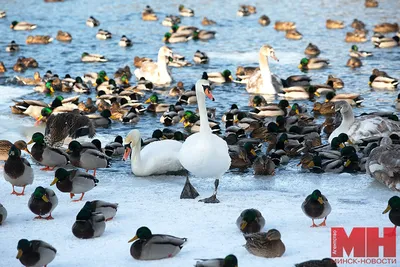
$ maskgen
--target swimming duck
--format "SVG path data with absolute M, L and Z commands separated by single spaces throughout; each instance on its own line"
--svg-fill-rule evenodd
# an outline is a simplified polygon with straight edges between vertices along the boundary
M 179 14 L 182 16 L 189 17 L 193 17 L 194 15 L 194 11 L 192 9 L 188 8 L 187 9 L 184 5 L 180 4 L 178 10 L 179 10 Z
M 87 94 L 91 92 L 91 89 L 85 84 L 80 76 L 77 76 L 75 79 L 75 80 L 72 85 L 72 90 L 75 92 L 79 93 L 83 93 Z
M 56 170 L 54 179 L 50 185 L 53 186 L 55 183 L 57 187 L 61 192 L 66 192 L 70 193 L 71 200 L 75 194 L 81 194 L 81 198 L 77 200 L 73 200 L 73 202 L 81 201 L 85 193 L 89 191 L 95 187 L 99 181 L 92 175 L 78 170 L 74 170 L 68 171 L 63 168 L 60 168 Z
M 152 112 L 160 113 L 161 112 L 165 112 L 169 109 L 170 105 L 168 104 L 163 104 L 159 103 L 159 99 L 157 95 L 156 94 L 152 94 L 145 102 L 145 103 L 149 103 L 151 104 L 147 107 L 147 111 Z
M 325 102 L 340 102 L 344 101 L 348 103 L 352 106 L 360 105 L 364 100 L 360 95 L 360 94 L 355 93 L 341 94 L 337 94 L 334 92 L 329 92 L 326 94 L 326 98 Z
M 367 40 L 364 34 L 360 34 L 351 32 L 347 32 L 346 34 L 345 41 L 348 42 L 356 43 L 361 42 L 366 42 Z
M 64 42 L 68 42 L 72 41 L 72 37 L 70 33 L 61 31 L 60 29 L 57 33 L 56 40 Z
M 119 46 L 124 47 L 128 47 L 132 46 L 132 41 L 124 35 L 123 34 L 119 42 Z
M 275 229 L 272 229 L 267 232 L 261 233 L 262 232 L 247 234 L 243 234 L 246 241 L 245 248 L 252 254 L 260 257 L 271 258 L 280 257 L 284 254 L 285 250 L 285 246 L 281 239 L 281 235 L 279 231 Z
M 40 170 L 54 170 L 55 167 L 59 167 L 64 166 L 69 162 L 69 158 L 67 154 L 63 151 L 59 149 L 55 148 L 51 148 L 45 145 L 44 139 L 44 135 L 39 132 L 32 134 L 32 138 L 28 145 L 34 143 L 35 143 L 31 150 L 31 154 L 34 159 L 41 164 L 46 167 Z
M 206 17 L 204 17 L 201 22 L 202 25 L 205 26 L 214 25 L 217 23 L 213 20 L 209 19 Z
M 86 25 L 90 27 L 96 27 L 100 25 L 100 21 L 96 19 L 92 16 L 90 16 L 86 21 Z
M 228 70 L 224 70 L 224 71 L 220 73 L 218 72 L 207 73 L 208 77 L 208 80 L 212 82 L 221 84 L 223 83 L 230 82 L 234 79 L 233 78 L 230 71 Z
M 265 220 L 261 213 L 261 212 L 256 209 L 247 209 L 243 211 L 242 211 L 236 221 L 236 224 L 241 231 L 246 234 L 260 232 L 263 228 L 265 224 Z
M 295 29 L 291 30 L 286 31 L 285 37 L 286 37 L 287 39 L 298 40 L 302 39 L 303 35 Z
M 147 21 L 154 21 L 158 20 L 158 18 L 156 14 L 154 12 L 152 8 L 148 5 L 147 5 L 143 11 L 142 14 L 142 20 Z
M 76 220 L 72 227 L 72 232 L 75 237 L 82 239 L 87 239 L 99 237 L 104 233 L 106 226 L 105 217 L 102 213 L 98 212 L 92 212 L 91 207 L 84 206 L 79 212 L 76 217 Z
M 315 102 L 314 104 L 313 111 L 322 115 L 326 115 L 335 114 L 335 106 L 334 102 L 327 102 L 323 103 Z
M 7 69 L 2 61 L 0 61 L 0 73 L 3 73 L 7 71 Z
M 11 29 L 17 31 L 19 31 L 32 30 L 37 28 L 37 26 L 36 24 L 32 24 L 27 22 L 23 22 L 13 21 L 10 26 Z
M 109 61 L 102 55 L 98 54 L 90 54 L 86 52 L 83 52 L 81 56 L 81 61 L 84 62 L 105 62 Z
M 308 58 L 304 58 L 302 59 L 301 59 L 300 63 L 298 66 L 298 68 L 302 70 L 319 69 L 327 67 L 329 64 L 329 60 L 325 59 L 318 58 L 314 58 L 306 59 Z
M 2 18 L 6 17 L 6 11 L 2 10 L 0 10 L 0 18 Z
M 343 29 L 345 26 L 343 21 L 335 20 L 328 19 L 326 22 L 326 28 L 329 29 Z
M 243 17 L 245 16 L 249 16 L 251 14 L 247 7 L 248 6 L 241 5 L 243 6 L 240 6 L 238 11 L 237 12 L 237 16 Z
M 3 173 L 5 180 L 12 184 L 13 190 L 11 194 L 14 194 L 18 196 L 24 195 L 25 187 L 33 182 L 34 177 L 33 170 L 30 164 L 25 158 L 21 158 L 21 151 L 17 147 L 13 145 L 10 149 L 8 154 L 9 156 L 5 163 L 4 168 L 4 173 Z M 23 187 L 23 191 L 21 193 L 17 193 L 14 189 L 15 186 L 19 187 Z
M 200 30 L 196 27 L 192 26 L 179 26 L 175 24 L 175 25 L 172 26 L 170 30 L 171 33 L 176 33 L 181 35 L 188 36 L 188 37 L 194 34 L 195 31 Z
M 312 219 L 312 223 L 311 227 L 327 226 L 326 225 L 326 220 L 331 211 L 331 207 L 330 204 L 325 196 L 321 194 L 322 193 L 318 190 L 314 190 L 311 194 L 307 196 L 305 200 L 302 204 L 301 206 L 303 211 L 306 215 Z M 314 219 L 321 219 L 324 218 L 324 220 L 321 224 L 317 225 L 314 222 Z
M 304 87 L 298 86 L 286 88 L 283 88 L 284 94 L 280 94 L 286 99 L 295 100 L 304 100 L 308 99 L 310 100 L 314 99 L 314 95 L 315 96 L 319 97 L 321 95 L 317 92 L 317 88 L 315 86 L 309 85 L 311 86 Z
M 132 242 L 136 240 L 131 246 L 130 251 L 133 258 L 139 260 L 156 260 L 173 257 L 180 252 L 184 244 L 188 240 L 185 238 L 180 238 L 173 236 L 169 235 L 157 234 L 153 235 L 149 228 L 144 226 L 137 229 L 135 237 L 128 241 L 128 243 Z
M 318 56 L 320 53 L 321 52 L 319 48 L 315 45 L 311 43 L 309 43 L 304 52 L 306 55 L 313 56 Z
M 174 54 L 172 58 L 169 58 L 168 65 L 168 66 L 180 68 L 181 67 L 187 66 L 191 66 L 192 65 L 189 61 L 185 60 L 185 57 L 181 55 L 177 54 Z
M 329 258 L 325 258 L 321 260 L 311 260 L 296 264 L 295 263 L 295 267 L 337 267 L 337 265 L 335 261 L 333 259 Z
M 16 72 L 22 72 L 26 71 L 27 68 L 19 59 L 13 67 L 13 70 Z M 6 70 L 6 69 L 3 62 L 1 62 L 2 64 L 2 72 L 5 72 Z
M 399 83 L 399 79 L 398 81 L 397 79 L 385 76 L 377 76 L 376 74 L 372 74 L 369 79 L 369 84 L 372 88 L 377 89 L 382 89 L 395 90 L 397 87 Z
M 231 254 L 224 258 L 204 259 L 199 259 L 196 263 L 195 267 L 237 267 L 238 265 L 238 261 L 235 255 Z
M 365 0 L 365 7 L 369 8 L 373 8 L 378 7 L 379 4 L 378 1 L 374 0 Z
M 352 45 L 350 51 L 350 56 L 353 57 L 368 57 L 374 55 L 370 52 L 364 51 L 359 51 L 358 46 L 356 45 Z
M 57 207 L 58 203 L 58 199 L 54 191 L 49 188 L 44 188 L 40 186 L 35 189 L 35 190 L 32 194 L 28 202 L 28 206 L 31 211 L 38 216 L 33 219 L 43 219 L 50 220 L 54 219 L 51 214 L 53 210 Z M 50 214 L 46 217 L 41 217 L 47 214 Z
M 54 247 L 47 243 L 43 241 L 39 240 L 33 240 L 29 241 L 26 239 L 20 239 L 17 246 L 18 252 L 16 258 L 20 261 L 22 265 L 27 266 L 34 266 L 32 267 L 41 266 L 46 266 L 53 261 L 56 255 L 57 251 Z
M 326 84 L 331 86 L 332 88 L 337 89 L 342 89 L 344 86 L 344 82 L 339 78 L 332 75 L 328 75 L 328 77 L 326 83 Z
M 106 145 L 105 148 L 105 154 L 110 157 L 113 156 L 121 156 L 124 154 L 125 150 L 124 146 L 123 145 L 123 141 L 122 137 L 118 135 L 114 140 L 114 142 L 112 142 Z
M 6 48 L 6 52 L 15 52 L 19 51 L 19 46 L 15 41 L 11 41 L 10 44 L 8 44 Z
M 276 21 L 274 27 L 275 30 L 280 31 L 286 31 L 296 29 L 296 24 L 293 22 L 280 21 Z
M 383 214 L 389 212 L 389 218 L 391 222 L 395 225 L 395 229 L 398 227 L 396 226 L 400 226 L 400 199 L 398 196 L 394 196 L 389 199 L 387 208 L 383 211 Z
M 39 72 L 35 72 L 33 78 L 17 76 L 15 78 L 17 81 L 23 85 L 39 85 L 42 81 L 41 77 Z
M 112 34 L 109 31 L 105 30 L 99 29 L 96 35 L 96 38 L 100 40 L 105 40 L 110 39 L 112 38 Z
M 281 115 L 286 115 L 287 113 L 286 108 L 289 107 L 289 102 L 286 100 L 279 100 L 281 101 L 277 104 L 269 104 L 265 106 L 257 106 L 253 112 L 249 112 L 249 113 L 257 118 L 270 117 L 275 117 Z
M 0 203 L 0 227 L 3 224 L 7 217 L 7 211 L 5 207 Z
M 380 23 L 382 24 L 375 25 L 373 31 L 379 33 L 384 33 L 397 32 L 399 31 L 399 27 L 397 23 L 388 23 L 384 22 L 386 23 Z
M 30 154 L 29 150 L 28 150 L 26 142 L 22 140 L 16 141 L 14 144 L 7 140 L 0 140 L 0 161 L 5 161 L 7 160 L 9 156 L 8 154 L 10 150 L 13 145 L 18 149 L 22 151 L 23 150 Z
M 216 31 L 215 33 L 215 31 L 197 30 L 193 32 L 192 40 L 209 40 L 215 38 Z
M 87 115 L 93 124 L 95 128 L 100 127 L 106 128 L 109 127 L 111 124 L 111 120 L 109 119 L 114 119 L 112 116 L 111 112 L 109 109 L 105 109 L 100 112 L 100 114 L 91 114 Z
M 353 68 L 358 68 L 362 66 L 362 61 L 357 57 L 350 57 L 346 64 L 346 66 Z
M 270 23 L 271 22 L 269 17 L 265 15 L 263 15 L 259 18 L 258 23 L 262 26 L 268 26 Z
M 380 48 L 390 48 L 395 47 L 400 45 L 400 40 L 399 36 L 395 35 L 397 36 L 395 36 L 391 38 L 382 38 L 373 42 L 375 47 Z
M 26 40 L 26 44 L 48 44 L 53 41 L 53 38 L 49 36 L 41 35 L 34 35 L 36 36 L 29 35 Z
M 163 21 L 162 20 L 162 25 L 168 27 L 172 27 L 170 26 L 176 25 L 181 23 L 181 20 L 179 16 L 169 15 L 168 16 L 167 15 Z
M 202 52 L 198 50 L 197 50 L 194 55 L 193 59 L 196 64 L 205 64 L 209 62 L 209 59 L 206 53 Z

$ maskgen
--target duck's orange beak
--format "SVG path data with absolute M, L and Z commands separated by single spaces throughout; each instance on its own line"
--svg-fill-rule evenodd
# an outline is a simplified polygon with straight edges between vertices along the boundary
M 126 147 L 125 150 L 125 154 L 124 152 L 123 159 L 124 161 L 127 160 L 128 156 L 129 157 L 131 150 L 131 148 L 130 147 Z

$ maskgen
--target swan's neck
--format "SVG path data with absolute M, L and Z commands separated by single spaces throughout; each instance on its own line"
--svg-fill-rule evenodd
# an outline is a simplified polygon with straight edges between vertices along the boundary
M 168 73 L 166 57 L 165 56 L 163 53 L 159 53 L 158 55 L 157 66 L 158 64 L 159 73 L 160 77 L 164 77 L 169 75 Z
M 200 133 L 211 133 L 211 128 L 210 130 L 208 119 L 205 102 L 205 98 L 204 94 L 203 94 L 198 91 L 202 89 L 196 89 L 196 94 L 198 106 L 200 117 Z
M 267 94 L 276 94 L 275 90 L 272 84 L 272 79 L 270 70 L 269 65 L 268 57 L 264 56 L 260 51 L 259 56 L 260 69 L 263 82 L 263 91 Z
M 350 109 L 342 113 L 342 121 L 340 126 L 338 127 L 345 130 L 348 130 L 353 124 L 355 120 L 355 119 L 352 108 L 350 108 Z
M 131 144 L 132 151 L 131 154 L 131 164 L 132 166 L 136 165 L 140 165 L 141 163 L 141 158 L 140 154 L 141 150 L 141 140 L 139 140 L 139 141 L 133 148 Z

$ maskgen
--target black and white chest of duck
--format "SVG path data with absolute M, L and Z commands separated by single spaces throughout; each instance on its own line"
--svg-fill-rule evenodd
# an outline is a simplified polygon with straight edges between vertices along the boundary
M 312 219 L 312 223 L 314 223 L 310 226 L 313 227 L 326 226 L 326 220 L 331 211 L 331 206 L 328 201 L 326 197 L 318 190 L 314 190 L 310 195 L 306 197 L 305 201 L 303 202 L 301 206 L 303 211 L 308 217 Z M 321 219 L 324 218 L 324 220 L 321 224 L 317 225 L 314 222 L 315 219 Z
M 85 206 L 77 215 L 75 223 L 73 224 L 72 231 L 75 237 L 82 239 L 87 239 L 99 237 L 104 233 L 106 227 L 105 218 L 103 214 L 96 212 L 97 213 L 90 212 L 92 211 Z
M 39 215 L 34 219 L 44 219 L 49 220 L 54 219 L 51 214 L 53 210 L 57 207 L 58 203 L 58 199 L 54 191 L 48 188 L 44 188 L 40 186 L 35 189 L 29 200 L 28 205 L 29 208 L 34 214 Z M 46 214 L 50 214 L 46 217 L 41 217 Z
M 39 240 L 33 240 L 29 241 L 26 239 L 20 239 L 17 246 L 18 251 L 17 258 L 24 266 L 35 267 L 39 267 L 46 266 L 53 261 L 56 255 L 57 251 L 54 247 L 47 243 L 43 241 Z

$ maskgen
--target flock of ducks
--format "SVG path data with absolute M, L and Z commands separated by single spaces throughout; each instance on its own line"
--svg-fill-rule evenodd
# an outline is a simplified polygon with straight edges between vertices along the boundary
M 62 78 L 48 70 L 42 77 L 36 72 L 33 78 L 16 76 L 14 81 L 21 85 L 34 87 L 34 91 L 52 96 L 62 92 L 74 92 L 78 94 L 96 94 L 96 101 L 89 97 L 84 101 L 79 101 L 79 95 L 68 98 L 57 96 L 49 103 L 31 99 L 15 100 L 11 113 L 30 116 L 39 124 L 46 124 L 44 133 L 39 131 L 33 134 L 30 141 L 19 140 L 13 143 L 7 140 L 0 140 L 0 160 L 4 161 L 4 177 L 12 186 L 12 194 L 18 196 L 25 195 L 25 187 L 33 183 L 35 173 L 30 163 L 22 156 L 22 152 L 29 154 L 35 163 L 43 166 L 42 171 L 54 171 L 54 179 L 49 186 L 56 186 L 60 192 L 69 193 L 71 199 L 80 194 L 74 202 L 82 201 L 86 193 L 98 186 L 97 169 L 110 168 L 113 161 L 130 158 L 132 173 L 136 176 L 180 174 L 187 177 L 180 198 L 195 199 L 200 195 L 190 182 L 188 172 L 200 178 L 214 177 L 214 192 L 211 197 L 200 200 L 205 203 L 219 203 L 217 195 L 220 178 L 230 169 L 253 170 L 255 175 L 273 175 L 294 159 L 303 170 L 315 173 L 353 173 L 364 172 L 394 191 L 400 192 L 400 178 L 397 172 L 400 154 L 400 122 L 396 114 L 377 112 L 354 117 L 353 106 L 360 106 L 364 99 L 358 94 L 338 93 L 346 84 L 339 78 L 329 74 L 325 84 L 312 84 L 309 75 L 297 75 L 281 78 L 271 72 L 268 59 L 278 60 L 273 46 L 264 45 L 259 49 L 259 67 L 238 66 L 235 79 L 230 69 L 214 73 L 204 73 L 191 89 L 186 90 L 182 82 L 169 86 L 174 80 L 169 68 L 192 65 L 166 45 L 159 49 L 156 63 L 153 59 L 136 57 L 133 62 L 136 68 L 132 73 L 129 66 L 117 70 L 111 80 L 103 69 L 96 73 L 86 73 L 74 78 L 67 74 Z M 253 255 L 269 258 L 281 257 L 286 249 L 278 229 L 270 229 L 264 233 L 265 219 L 258 209 L 245 209 L 235 221 L 246 241 L 245 248 Z M 133 258 L 140 260 L 155 260 L 173 257 L 179 253 L 188 239 L 162 234 L 153 234 L 147 226 L 137 229 L 130 251 Z M 99 237 L 105 232 L 106 222 L 116 217 L 118 204 L 95 200 L 86 202 L 77 215 L 72 228 L 73 235 L 82 239 Z M 161 114 L 160 121 L 167 128 L 155 130 L 151 138 L 143 139 L 137 129 L 130 131 L 125 137 L 119 136 L 103 147 L 98 138 L 88 142 L 77 142 L 78 137 L 94 137 L 98 128 L 108 128 L 117 123 L 136 125 L 146 113 Z M 252 94 L 249 105 L 252 109 L 248 112 L 239 108 L 235 102 L 224 114 L 220 124 L 215 115 L 215 109 L 206 108 L 206 98 L 215 101 L 212 91 L 215 86 L 232 82 L 244 85 L 247 92 Z M 164 36 L 165 43 L 177 43 L 192 40 L 209 40 L 215 38 L 216 32 L 180 25 L 182 17 L 194 17 L 194 11 L 180 4 L 178 8 L 179 16 L 168 15 L 161 24 L 171 28 Z M 45 241 L 20 239 L 17 258 L 26 266 L 45 266 L 55 259 L 57 250 Z M 39 186 L 33 191 L 27 205 L 37 219 L 53 220 L 52 212 L 58 205 L 57 194 L 49 187 Z M 311 227 L 324 227 L 332 208 L 326 196 L 316 189 L 301 203 L 301 209 L 312 221 Z M 372 41 L 377 48 L 391 48 L 399 45 L 400 32 L 397 23 L 382 23 L 374 27 Z M 300 60 L 298 67 L 302 72 L 329 67 L 329 60 L 318 57 L 321 51 L 315 44 L 310 43 L 304 50 L 305 57 Z M 399 81 L 380 69 L 372 69 L 368 84 L 375 90 L 396 90 Z M 221 267 L 238 267 L 238 259 L 232 254 L 224 258 L 199 260 L 195 266 Z M 354 32 L 346 33 L 345 42 L 356 43 L 365 42 L 368 31 L 364 22 L 353 20 Z M 372 52 L 362 51 L 354 44 L 350 48 L 347 66 L 357 68 L 362 66 L 362 59 L 373 56 Z M 278 31 L 286 31 L 285 38 L 297 40 L 302 38 L 294 22 L 277 21 L 273 27 Z M 394 195 L 388 202 L 389 219 L 395 227 L 400 226 L 400 198 Z M 39 66 L 35 59 L 20 57 L 13 68 L 16 73 Z M 334 260 L 327 258 L 296 264 L 296 266 L 337 266 Z M 54 39 L 49 36 L 31 35 L 26 38 L 26 44 L 48 44 Z M 295 102 L 301 100 L 314 101 L 312 113 L 326 117 L 322 124 L 317 123 L 305 106 Z M 9 28 L 15 31 L 33 30 L 38 26 L 27 22 L 13 21 Z M 83 52 L 81 62 L 106 62 L 105 56 Z M 142 11 L 142 20 L 158 21 L 157 15 L 149 5 Z M 238 16 L 248 16 L 258 12 L 254 6 L 242 5 L 237 12 Z M 205 52 L 196 51 L 193 59 L 196 65 L 210 62 Z M 325 24 L 327 29 L 344 29 L 344 22 L 328 19 Z M 69 43 L 73 38 L 69 33 L 59 30 L 56 40 Z M 113 34 L 100 28 L 95 37 L 101 40 L 111 39 Z M 100 27 L 100 22 L 91 15 L 86 22 L 87 27 Z M 13 40 L 5 50 L 13 54 L 21 49 Z M 0 225 L 7 219 L 7 209 L 0 203 Z M 132 41 L 123 35 L 118 46 L 127 47 L 132 46 Z M 278 103 L 269 103 L 264 95 L 278 95 L 281 99 Z M 263 14 L 258 21 L 264 27 L 272 22 Z M 205 16 L 201 24 L 205 26 L 218 24 Z M 177 131 L 167 127 L 182 123 L 185 131 Z M 365 7 L 378 7 L 378 1 L 366 0 Z M 162 96 L 176 99 L 175 103 L 162 103 Z M 193 104 L 198 106 L 197 113 L 188 109 Z M 400 109 L 400 93 L 394 108 Z M 386 37 L 382 34 L 397 32 L 394 37 Z M 138 81 L 135 86 L 130 81 L 134 75 Z M 6 71 L 4 64 L 0 62 L 0 70 Z M 6 16 L 5 11 L 0 11 L 0 18 Z M 14 187 L 23 187 L 18 193 Z M 314 222 L 323 219 L 319 225 Z

